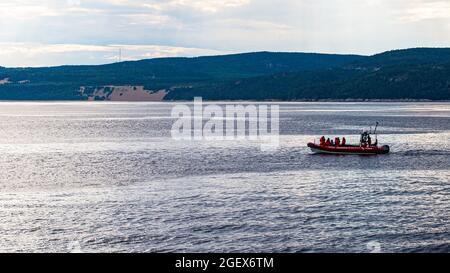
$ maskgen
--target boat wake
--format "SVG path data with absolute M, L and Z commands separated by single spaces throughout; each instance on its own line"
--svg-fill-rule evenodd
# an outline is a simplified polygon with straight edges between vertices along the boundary
M 450 156 L 450 151 L 446 150 L 429 150 L 420 149 L 416 150 L 411 150 L 400 152 L 402 155 L 407 156 L 446 156 Z

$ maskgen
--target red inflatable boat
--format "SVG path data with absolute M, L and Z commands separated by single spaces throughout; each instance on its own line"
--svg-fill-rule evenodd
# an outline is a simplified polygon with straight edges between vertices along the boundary
M 361 136 L 359 145 L 346 145 L 345 137 L 341 143 L 340 138 L 336 138 L 334 142 L 328 138 L 327 142 L 324 135 L 322 137 L 319 145 L 314 143 L 309 143 L 308 146 L 314 153 L 325 154 L 346 154 L 367 155 L 388 154 L 390 151 L 390 147 L 386 145 L 384 146 L 378 146 L 378 138 L 376 133 L 379 123 L 376 123 L 375 131 L 372 133 L 372 130 L 363 132 Z M 373 144 L 371 134 L 375 134 L 376 136 L 376 140 Z
M 313 143 L 309 143 L 308 146 L 314 153 L 323 154 L 344 154 L 367 155 L 388 154 L 390 151 L 390 147 L 385 145 L 381 147 L 375 146 L 366 147 L 358 146 L 352 146 L 348 145 L 344 146 L 336 146 L 318 145 Z

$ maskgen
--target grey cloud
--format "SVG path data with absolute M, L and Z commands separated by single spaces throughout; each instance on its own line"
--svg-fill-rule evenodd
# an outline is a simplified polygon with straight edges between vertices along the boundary
M 450 28 L 450 14 L 446 8 L 450 1 L 424 0 L 229 0 L 71 0 L 64 1 L 48 0 L 39 5 L 30 0 L 8 0 L 0 3 L 0 42 L 16 42 L 50 44 L 77 44 L 96 45 L 123 44 L 202 48 L 224 52 L 255 51 L 259 50 L 332 52 L 369 54 L 395 48 L 422 46 L 448 46 L 450 42 L 449 32 Z M 6 14 L 10 9 L 23 16 Z

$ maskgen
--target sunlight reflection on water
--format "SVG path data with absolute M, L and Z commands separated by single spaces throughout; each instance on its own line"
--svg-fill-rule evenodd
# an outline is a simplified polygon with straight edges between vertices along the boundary
M 170 111 L 174 103 L 18 103 L 0 102 L 0 251 L 48 251 L 65 252 L 75 245 L 83 251 L 111 251 L 115 252 L 148 251 L 165 252 L 169 251 L 284 252 L 302 252 L 339 251 L 366 252 L 368 243 L 378 241 L 384 251 L 424 251 L 449 252 L 450 170 L 450 103 L 281 103 L 281 148 L 271 153 L 261 151 L 257 142 L 178 142 L 170 139 L 171 118 Z M 370 157 L 350 156 L 313 156 L 305 145 L 324 134 L 328 136 L 347 136 L 350 141 L 358 141 L 358 132 L 373 125 L 380 120 L 380 142 L 392 146 L 391 155 Z

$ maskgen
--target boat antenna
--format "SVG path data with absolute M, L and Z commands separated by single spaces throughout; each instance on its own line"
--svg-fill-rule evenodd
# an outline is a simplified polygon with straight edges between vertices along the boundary
M 378 140 L 377 129 L 379 125 L 379 122 L 376 122 L 375 131 L 374 132 L 376 140 L 377 145 L 378 144 Z

